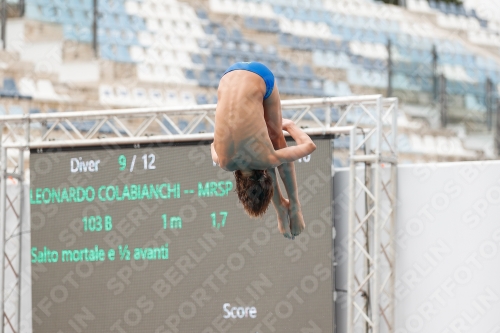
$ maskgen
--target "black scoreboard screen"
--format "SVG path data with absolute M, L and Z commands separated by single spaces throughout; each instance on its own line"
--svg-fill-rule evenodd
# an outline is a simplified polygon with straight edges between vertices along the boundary
M 31 246 L 33 333 L 105 332 L 198 333 L 233 332 L 333 332 L 332 265 L 332 222 L 331 139 L 316 139 L 317 150 L 313 154 L 295 162 L 298 188 L 306 229 L 294 240 L 285 239 L 278 231 L 276 213 L 271 204 L 264 217 L 256 219 L 247 216 L 237 198 L 233 173 L 225 171 L 213 164 L 208 142 L 102 147 L 89 147 L 74 149 L 32 150 L 30 161 Z M 282 182 L 282 192 L 287 195 Z

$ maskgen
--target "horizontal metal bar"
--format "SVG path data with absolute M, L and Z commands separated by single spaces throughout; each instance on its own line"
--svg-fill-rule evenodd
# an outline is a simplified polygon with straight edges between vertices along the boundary
M 5 175 L 6 179 L 11 178 L 18 179 L 16 180 L 22 181 L 22 176 L 19 174 L 14 173 L 10 173 L 6 172 Z
M 378 156 L 374 154 L 370 154 L 372 155 L 356 155 L 351 157 L 352 160 L 356 162 L 380 163 L 384 163 L 395 164 L 397 163 L 397 157 L 382 156 Z
M 3 147 L 8 148 L 26 148 L 31 149 L 44 148 L 67 147 L 97 146 L 106 145 L 134 144 L 151 143 L 162 143 L 183 142 L 206 141 L 213 139 L 213 133 L 203 133 L 199 134 L 179 135 L 162 135 L 145 137 L 106 138 L 98 139 L 74 140 L 50 141 L 32 142 L 28 145 L 24 143 L 9 143 L 3 144 Z M 349 134 L 353 129 L 358 130 L 360 134 L 363 128 L 355 128 L 352 126 L 341 126 L 337 127 L 304 129 L 304 132 L 309 135 L 334 135 Z M 290 136 L 288 132 L 283 131 L 285 136 Z
M 185 114 L 189 112 L 211 111 L 215 111 L 217 104 L 208 104 L 206 105 L 196 105 L 180 107 L 165 107 L 139 108 L 103 110 L 64 112 L 44 113 L 17 115 L 8 115 L 0 116 L 0 122 L 11 122 L 33 120 L 81 118 L 106 117 L 113 116 L 125 116 L 130 115 L 139 116 L 151 114 L 180 112 Z M 317 98 L 293 100 L 284 100 L 281 102 L 282 108 L 305 106 L 323 106 L 335 104 L 343 104 L 369 102 L 375 102 L 382 95 L 368 95 L 364 96 L 342 97 Z

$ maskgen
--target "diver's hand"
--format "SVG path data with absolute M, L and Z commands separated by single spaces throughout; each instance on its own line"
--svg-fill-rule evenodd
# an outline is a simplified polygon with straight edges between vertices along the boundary
M 282 118 L 282 130 L 288 131 L 288 128 L 290 128 L 290 126 L 294 126 L 296 124 L 293 121 L 288 119 Z
M 278 228 L 281 234 L 283 234 L 285 238 L 292 239 L 293 239 L 293 237 L 290 228 L 289 212 L 289 208 L 290 204 L 288 199 L 282 199 L 280 205 L 274 208 L 276 208 L 278 223 Z

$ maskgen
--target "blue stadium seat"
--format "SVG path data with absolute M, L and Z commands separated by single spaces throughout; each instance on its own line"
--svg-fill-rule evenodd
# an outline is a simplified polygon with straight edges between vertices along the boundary
M 100 57 L 104 59 L 112 60 L 116 61 L 117 59 L 117 58 L 114 52 L 113 47 L 111 44 L 100 44 L 99 49 L 100 53 Z
M 268 21 L 268 31 L 274 33 L 278 33 L 280 30 L 279 22 L 276 20 L 272 19 Z
M 128 47 L 121 45 L 117 45 L 117 54 L 116 61 L 121 62 L 133 62 L 133 60 L 131 59 Z
M 68 7 L 73 9 L 80 10 L 89 10 L 93 8 L 92 0 L 83 1 L 81 0 L 66 0 L 67 2 Z
M 25 8 L 25 17 L 37 20 L 44 20 L 42 12 L 40 8 L 37 4 L 31 3 L 26 3 Z
M 131 21 L 130 23 L 129 15 L 125 14 L 120 14 L 122 15 L 118 15 L 117 26 L 123 29 L 130 29 Z
M 91 28 L 90 27 L 82 26 L 74 26 L 77 40 L 81 42 L 89 43 L 92 42 L 93 37 Z
M 272 6 L 274 13 L 275 13 L 279 15 L 281 15 L 283 12 L 283 7 L 279 5 L 274 5 Z
M 280 33 L 278 36 L 278 43 L 281 45 L 286 46 L 290 46 L 290 41 L 291 35 L 290 34 L 286 34 Z
M 322 39 L 311 39 L 311 45 L 313 49 L 318 50 L 326 50 L 327 45 L 326 45 L 324 40 Z
M 296 82 L 295 80 L 290 78 L 286 78 L 284 81 L 285 90 L 288 94 L 297 95 L 301 93 L 297 86 Z
M 246 16 L 244 20 L 244 24 L 245 28 L 253 30 L 258 30 L 258 26 L 257 26 L 256 22 L 253 17 L 250 16 Z
M 276 64 L 274 71 L 275 75 L 285 78 L 289 77 L 288 71 L 286 63 L 282 60 L 279 60 Z
M 120 30 L 114 29 L 110 29 L 108 30 L 109 38 L 109 43 L 114 44 L 123 44 L 122 41 L 122 31 Z
M 74 19 L 70 10 L 66 8 L 60 8 L 57 8 L 56 13 L 57 11 L 56 18 L 56 22 L 59 23 L 66 24 L 70 24 L 74 22 Z
M 293 8 L 288 6 L 285 7 L 282 7 L 281 11 L 282 9 L 281 15 L 285 16 L 288 19 L 292 20 L 296 18 L 295 12 Z
M 132 29 L 136 31 L 140 31 L 147 30 L 147 28 L 144 19 L 140 17 L 133 15 L 128 17 L 131 24 Z
M 211 26 L 207 25 L 205 26 L 203 26 L 204 31 L 207 35 L 211 35 L 214 34 L 213 28 Z
M 41 8 L 42 15 L 43 17 L 43 21 L 50 22 L 57 22 L 57 12 L 55 8 L 56 7 L 48 6 L 44 6 L 42 7 Z
M 309 13 L 309 20 L 314 22 L 317 23 L 323 22 L 323 20 L 321 16 L 319 11 L 315 10 L 311 10 Z
M 118 25 L 115 19 L 114 15 L 104 12 L 105 13 L 101 13 L 100 17 L 98 19 L 98 25 L 99 27 L 108 28 L 116 28 Z
M 215 57 L 211 55 L 210 55 L 206 58 L 205 67 L 205 68 L 209 70 L 213 70 L 217 68 L 218 68 L 218 66 L 217 61 Z
M 3 82 L 3 86 L 1 90 L 0 91 L 0 97 L 15 98 L 27 99 L 31 99 L 31 96 L 29 96 L 21 95 L 18 89 L 15 81 L 13 78 L 5 77 L 4 76 Z
M 200 55 L 195 53 L 194 53 L 192 54 L 191 55 L 191 59 L 194 64 L 202 64 L 203 62 L 203 61 Z
M 463 5 L 464 4 L 460 4 L 456 6 L 458 7 L 457 9 L 458 15 L 465 16 L 467 16 L 467 13 Z
M 297 78 L 301 77 L 301 74 L 299 70 L 298 66 L 292 63 L 288 63 L 286 67 L 286 70 L 291 78 Z
M 307 79 L 311 79 L 315 77 L 314 73 L 311 67 L 307 65 L 305 65 L 304 67 L 303 65 L 301 72 L 303 77 Z
M 244 39 L 244 38 L 240 30 L 236 29 L 233 29 L 230 35 L 230 39 L 234 41 L 240 41 Z
M 195 74 L 194 74 L 193 70 L 188 69 L 188 70 L 185 71 L 185 75 L 186 79 L 191 80 L 196 80 Z
M 460 15 L 459 11 L 459 7 L 455 4 L 451 3 L 448 4 L 448 9 L 451 14 L 456 15 Z
M 259 28 L 259 30 L 267 32 L 274 32 L 269 29 L 269 25 L 267 20 L 263 18 L 257 18 L 257 24 Z
M 125 7 L 124 6 L 124 2 L 120 1 L 114 1 L 110 2 L 106 0 L 99 0 L 98 3 L 98 7 L 100 12 L 105 12 L 118 14 L 122 14 L 126 13 Z
M 223 41 L 229 38 L 229 34 L 225 28 L 223 27 L 219 27 L 217 30 L 217 31 L 216 35 L 219 40 Z
M 206 95 L 202 94 L 199 94 L 196 96 L 196 100 L 197 104 L 201 105 L 208 104 L 209 104 L 207 99 Z
M 63 28 L 63 33 L 64 39 L 69 40 L 78 40 L 78 36 L 74 25 L 64 25 Z
M 90 12 L 76 9 L 73 9 L 72 12 L 73 23 L 75 23 L 81 25 L 88 25 L 88 26 L 92 25 L 92 20 L 93 20 Z
M 219 60 L 218 65 L 219 70 L 224 71 L 235 62 L 236 62 L 236 60 L 231 58 L 232 57 L 225 56 L 221 56 Z
M 310 93 L 310 91 L 309 82 L 305 80 L 301 79 L 302 80 L 298 80 L 298 90 L 299 94 L 304 95 L 309 95 Z
M 200 86 L 205 87 L 209 87 L 211 83 L 211 80 L 209 75 L 207 71 L 201 71 L 198 77 L 198 81 Z
M 103 44 L 107 44 L 111 43 L 111 39 L 112 40 L 108 34 L 108 30 L 103 28 L 98 28 L 97 31 L 97 39 L 98 43 Z
M 208 19 L 208 15 L 205 10 L 201 9 L 202 8 L 197 8 L 196 11 L 197 16 L 201 19 Z

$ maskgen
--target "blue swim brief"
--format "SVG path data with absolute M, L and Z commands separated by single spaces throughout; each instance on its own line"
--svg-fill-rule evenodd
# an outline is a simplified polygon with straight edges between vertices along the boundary
M 264 96 L 264 100 L 268 98 L 271 94 L 273 90 L 274 86 L 274 75 L 266 66 L 261 63 L 257 62 L 238 62 L 229 67 L 225 72 L 224 75 L 229 72 L 236 70 L 244 70 L 252 72 L 262 77 L 266 85 L 266 92 Z

